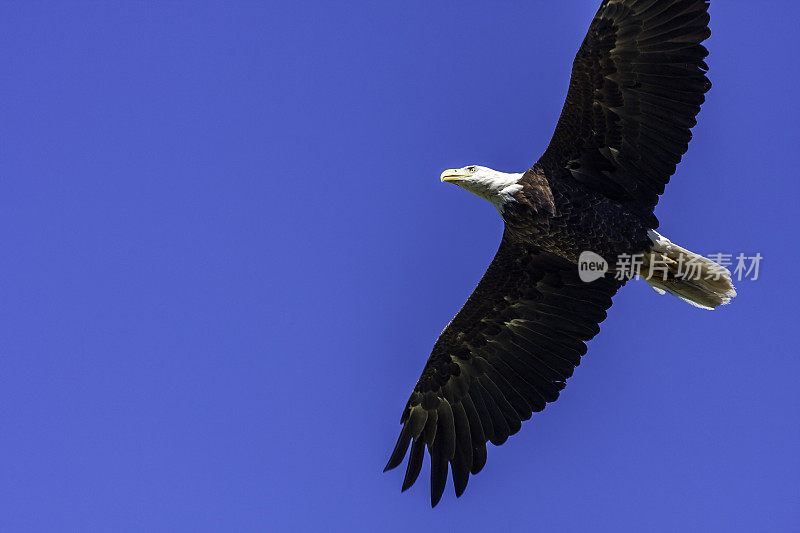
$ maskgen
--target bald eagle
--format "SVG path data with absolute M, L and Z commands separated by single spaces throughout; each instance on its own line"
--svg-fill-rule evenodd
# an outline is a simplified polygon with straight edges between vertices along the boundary
M 585 343 L 596 335 L 616 292 L 628 278 L 620 275 L 619 258 L 640 256 L 644 267 L 660 264 L 663 271 L 645 278 L 659 293 L 669 292 L 695 306 L 710 310 L 727 303 L 736 295 L 728 269 L 670 242 L 654 230 L 659 226 L 653 209 L 691 140 L 691 131 L 710 85 L 704 60 L 708 53 L 702 42 L 710 36 L 707 0 L 603 0 L 575 58 L 566 100 L 551 142 L 539 160 L 524 173 L 506 173 L 475 165 L 443 171 L 440 180 L 462 187 L 494 205 L 505 223 L 504 235 L 494 259 L 466 303 L 440 335 L 401 416 L 402 430 L 385 470 L 396 468 L 411 448 L 402 490 L 411 487 L 420 473 L 426 447 L 431 460 L 431 505 L 439 503 L 451 469 L 456 497 L 464 492 L 470 475 L 479 473 L 487 459 L 486 441 L 500 446 L 521 428 L 521 423 L 556 399 L 587 349 Z M 598 255 L 612 267 L 590 282 L 579 274 L 579 260 L 585 251 Z M 691 263 L 695 267 L 691 276 L 681 266 Z

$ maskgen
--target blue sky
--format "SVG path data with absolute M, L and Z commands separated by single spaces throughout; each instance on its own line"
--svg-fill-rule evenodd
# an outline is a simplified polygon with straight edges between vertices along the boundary
M 509 172 L 526 169 L 546 146 L 564 99 L 571 62 L 599 0 L 525 2 L 416 2 L 154 3 L 7 2 L 0 18 L 0 140 L 2 268 L 0 279 L 0 497 L 4 531 L 350 531 L 533 529 L 539 531 L 723 531 L 788 530 L 800 526 L 800 435 L 797 348 L 798 118 L 797 6 L 790 2 L 713 1 L 710 67 L 713 84 L 689 152 L 657 210 L 663 234 L 694 251 L 763 254 L 759 281 L 741 281 L 735 304 L 714 313 L 701 312 L 636 282 L 623 289 L 562 397 L 502 447 L 490 447 L 488 465 L 457 501 L 449 485 L 439 508 L 429 509 L 427 462 L 416 487 L 401 496 L 402 471 L 381 472 L 399 430 L 399 415 L 439 332 L 467 297 L 493 256 L 503 227 L 492 206 L 438 179 L 442 169 L 478 163 Z

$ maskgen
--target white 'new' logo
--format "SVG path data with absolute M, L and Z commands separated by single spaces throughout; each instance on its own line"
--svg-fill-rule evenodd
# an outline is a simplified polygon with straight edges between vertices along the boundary
M 602 256 L 590 251 L 585 251 L 580 254 L 578 262 L 579 276 L 581 280 L 588 283 L 596 280 L 604 276 L 604 274 L 608 272 L 608 264 Z

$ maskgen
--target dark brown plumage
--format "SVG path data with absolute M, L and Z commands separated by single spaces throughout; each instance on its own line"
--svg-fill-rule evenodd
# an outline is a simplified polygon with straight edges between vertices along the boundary
M 566 101 L 552 140 L 541 159 L 521 177 L 522 187 L 503 211 L 506 228 L 498 253 L 467 302 L 439 337 L 401 417 L 403 428 L 386 469 L 398 467 L 411 447 L 403 491 L 412 485 L 420 472 L 426 447 L 431 458 L 431 504 L 436 505 L 442 495 L 450 468 L 457 497 L 464 493 L 470 474 L 478 474 L 487 460 L 486 441 L 499 445 L 520 429 L 522 422 L 557 398 L 605 317 L 613 296 L 623 283 L 610 274 L 588 284 L 579 279 L 576 262 L 581 250 L 593 250 L 606 257 L 648 250 L 652 245 L 647 231 L 659 225 L 652 211 L 687 147 L 698 111 L 711 84 L 705 76 L 707 51 L 700 43 L 709 36 L 708 0 L 603 0 L 576 57 Z

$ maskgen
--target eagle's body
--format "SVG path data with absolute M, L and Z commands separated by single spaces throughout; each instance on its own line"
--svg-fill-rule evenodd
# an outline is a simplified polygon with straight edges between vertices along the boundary
M 587 349 L 585 343 L 597 334 L 614 295 L 626 280 L 615 267 L 621 257 L 640 255 L 645 268 L 663 264 L 663 278 L 652 275 L 646 279 L 659 293 L 669 292 L 698 307 L 710 309 L 729 302 L 735 295 L 728 270 L 701 256 L 675 245 L 654 231 L 659 226 L 653 210 L 688 146 L 696 116 L 711 84 L 705 76 L 707 51 L 700 43 L 709 36 L 708 0 L 603 0 L 575 59 L 567 99 L 551 142 L 537 163 L 525 172 L 509 174 L 478 166 L 447 170 L 441 177 L 494 204 L 506 224 L 498 253 L 466 303 L 441 334 L 401 416 L 403 428 L 386 469 L 397 467 L 411 448 L 403 489 L 412 485 L 420 473 L 426 447 L 431 457 L 431 502 L 435 506 L 444 491 L 449 464 L 457 497 L 465 490 L 469 476 L 482 470 L 487 457 L 486 441 L 499 445 L 520 429 L 521 423 L 556 399 Z M 611 271 L 588 283 L 581 280 L 577 264 L 582 252 L 593 252 L 606 260 Z M 682 266 L 691 263 L 699 277 L 690 277 Z
M 540 165 L 535 165 L 521 177 L 523 188 L 515 193 L 512 201 L 504 205 L 502 215 L 510 237 L 577 263 L 580 254 L 584 251 L 592 251 L 606 258 L 617 257 L 622 254 L 631 254 L 645 251 L 649 246 L 648 229 L 643 220 L 619 203 L 581 185 L 568 172 L 548 171 Z

